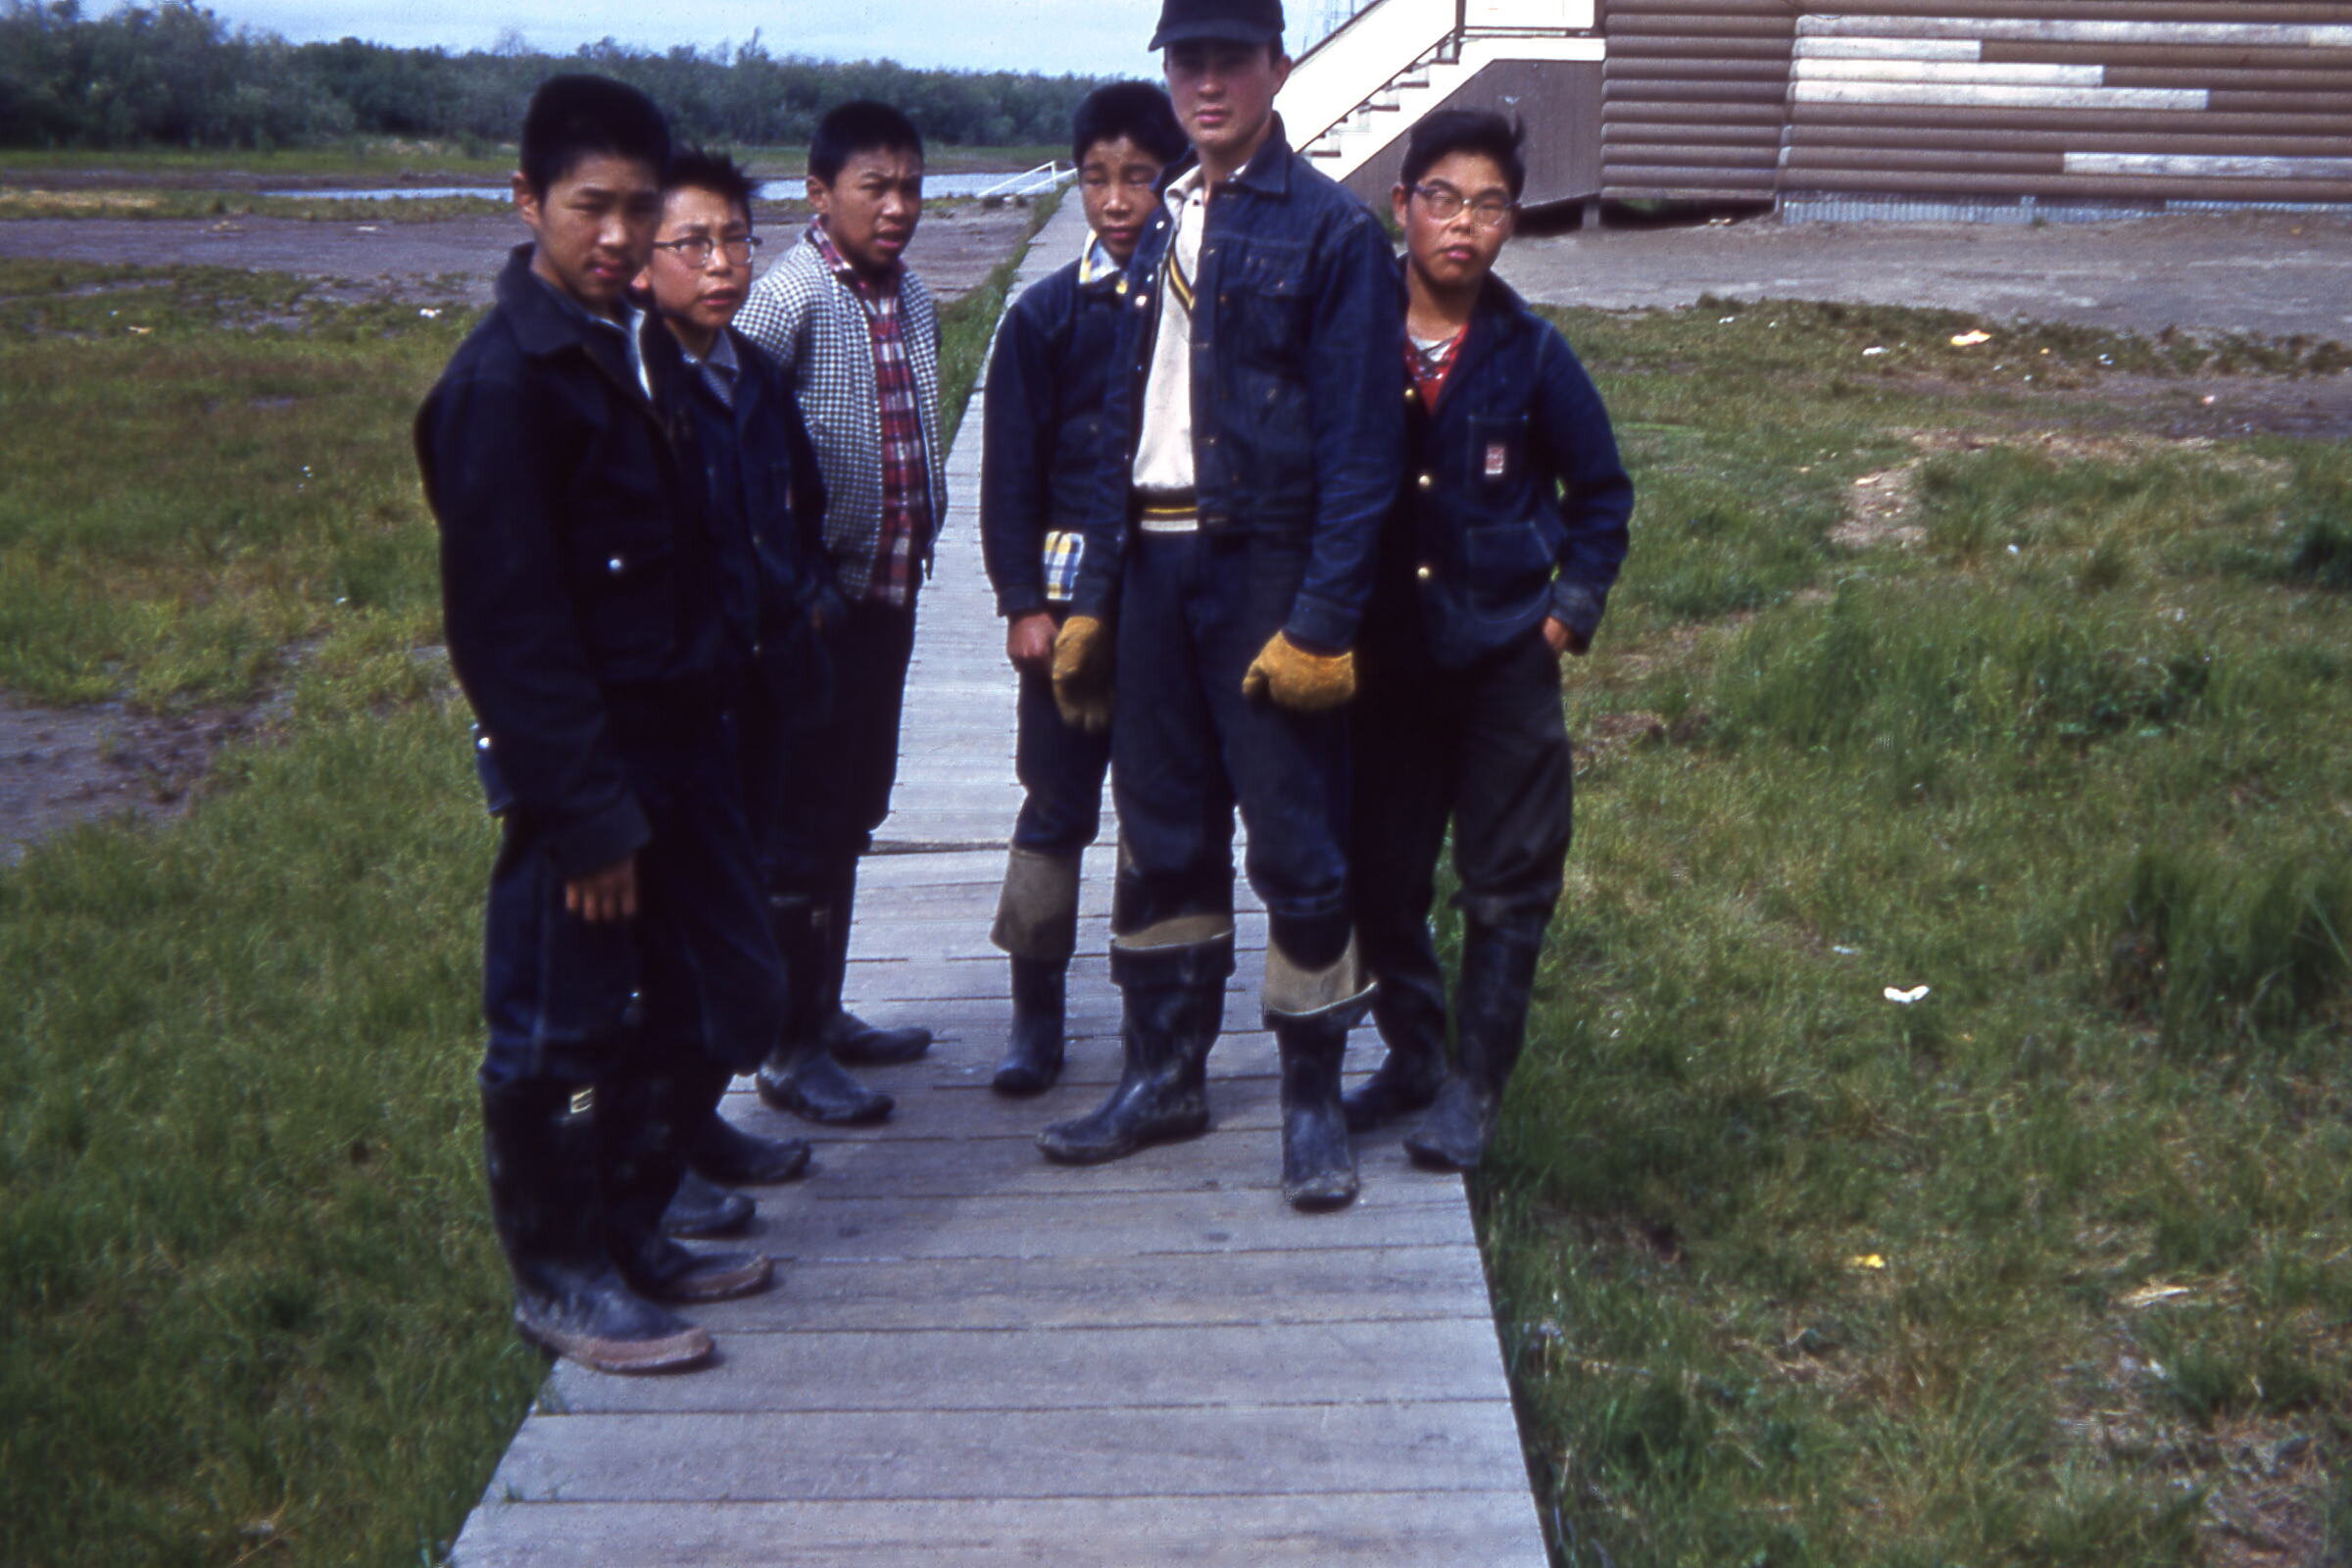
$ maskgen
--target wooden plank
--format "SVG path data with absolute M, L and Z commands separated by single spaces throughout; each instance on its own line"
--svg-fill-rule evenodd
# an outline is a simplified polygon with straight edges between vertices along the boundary
M 1509 1487 L 1482 1495 L 1459 1490 L 1439 1498 L 1413 1492 L 1219 1496 L 1212 1506 L 1193 1497 L 753 1502 L 724 1500 L 684 1503 L 492 1503 L 484 1507 L 457 1561 L 470 1565 L 478 1552 L 516 1568 L 737 1568 L 755 1562 L 778 1568 L 1131 1568 L 1150 1562 L 1193 1568 L 1354 1568 L 1358 1565 L 1477 1565 L 1481 1568 L 1542 1568 L 1544 1557 L 1530 1552 L 1525 1489 Z
M 936 1412 L 1350 1404 L 1444 1399 L 1480 1381 L 1497 1355 L 1494 1326 L 1484 1319 L 1107 1328 L 756 1332 L 739 1329 L 725 1340 L 730 1376 L 723 1378 L 617 1378 L 559 1362 L 542 1395 L 547 1408 L 564 1414 L 833 1410 Z
M 1463 1316 L 1486 1323 L 1483 1265 L 1474 1245 L 1443 1244 L 1423 1247 L 1346 1247 L 1286 1251 L 1149 1256 L 1103 1254 L 1054 1258 L 931 1258 L 794 1263 L 781 1270 L 779 1287 L 761 1295 L 695 1309 L 695 1318 L 723 1340 L 740 1331 L 793 1332 L 854 1329 L 1045 1329 L 1392 1321 Z

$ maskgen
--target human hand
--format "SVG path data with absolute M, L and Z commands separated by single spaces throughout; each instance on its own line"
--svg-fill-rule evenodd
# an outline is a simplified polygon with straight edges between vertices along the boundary
M 1089 734 L 1106 733 L 1112 716 L 1112 643 L 1106 628 L 1097 617 L 1074 613 L 1065 621 L 1054 640 L 1052 658 L 1052 678 L 1055 705 L 1065 724 Z
M 1021 674 L 1044 675 L 1051 673 L 1056 630 L 1052 614 L 1045 612 L 1031 612 L 1011 616 L 1007 623 L 1005 649 L 1008 661 Z
M 1318 712 L 1343 706 L 1355 695 L 1355 674 L 1351 651 L 1326 655 L 1309 652 L 1277 630 L 1246 670 L 1242 685 L 1244 697 L 1266 696 L 1279 707 L 1298 712 Z
M 1543 624 L 1542 631 L 1546 645 L 1555 656 L 1565 653 L 1575 657 L 1582 657 L 1590 652 L 1590 638 L 1578 633 L 1556 616 L 1547 616 Z
M 633 854 L 597 870 L 567 880 L 564 885 L 564 909 L 592 924 L 634 918 L 639 905 Z

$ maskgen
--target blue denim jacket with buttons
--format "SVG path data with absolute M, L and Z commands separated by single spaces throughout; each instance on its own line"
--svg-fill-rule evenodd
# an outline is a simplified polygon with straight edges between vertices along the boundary
M 1284 630 L 1307 647 L 1334 652 L 1351 645 L 1371 588 L 1378 526 L 1393 501 L 1400 472 L 1403 296 L 1387 234 L 1361 202 L 1291 150 L 1277 118 L 1271 136 L 1243 171 L 1219 186 L 1206 205 L 1192 320 L 1192 409 L 1198 514 L 1204 531 L 1234 530 L 1296 549 L 1298 581 Z M 1129 267 L 1128 307 L 1104 408 L 1112 429 L 1124 434 L 1106 456 L 1097 489 L 1073 609 L 1100 617 L 1112 604 L 1158 308 L 1161 266 L 1174 225 L 1163 202 L 1149 223 Z
M 1596 629 L 1627 550 L 1634 488 L 1620 462 L 1609 417 L 1594 386 L 1561 334 L 1490 273 L 1434 412 L 1409 388 L 1404 394 L 1408 473 L 1384 531 L 1372 636 L 1418 627 L 1437 665 L 1455 669 L 1531 632 L 1548 614 L 1588 640 Z

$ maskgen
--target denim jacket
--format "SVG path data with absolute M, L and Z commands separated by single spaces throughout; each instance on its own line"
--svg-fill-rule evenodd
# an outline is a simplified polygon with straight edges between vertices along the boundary
M 1412 390 L 1405 393 L 1408 471 L 1384 533 L 1372 636 L 1387 636 L 1417 621 L 1436 664 L 1453 669 L 1529 633 L 1548 614 L 1589 640 L 1596 629 L 1626 552 L 1634 490 L 1618 457 L 1609 417 L 1592 381 L 1559 332 L 1490 273 L 1434 413 Z
M 629 781 L 632 751 L 690 712 L 713 711 L 741 666 L 722 615 L 720 538 L 681 454 L 680 416 L 646 397 L 621 337 L 596 329 L 531 271 L 531 246 L 515 249 L 496 284 L 496 304 L 460 348 L 418 413 L 414 433 L 426 495 L 439 524 L 446 636 L 454 670 L 478 719 L 477 760 L 492 808 L 531 811 L 548 823 L 559 869 L 572 876 L 614 862 L 646 843 L 649 826 Z M 657 388 L 682 368 L 664 331 L 640 336 Z
M 1272 134 L 1245 170 L 1219 187 L 1207 205 L 1192 321 L 1192 406 L 1198 514 L 1204 531 L 1236 530 L 1297 550 L 1298 581 L 1285 629 L 1296 641 L 1330 652 L 1350 646 L 1371 588 L 1378 525 L 1394 499 L 1400 470 L 1403 295 L 1387 235 L 1364 205 L 1291 150 L 1277 119 Z M 1151 220 L 1128 269 L 1132 284 L 1104 414 L 1121 438 L 1102 466 L 1092 509 L 1074 609 L 1104 615 L 1113 600 L 1157 311 L 1159 279 L 1173 222 L 1163 203 Z
M 732 405 L 724 404 L 697 372 L 682 374 L 677 388 L 691 415 L 690 428 L 716 525 L 727 529 L 731 547 L 722 556 L 728 621 L 751 656 L 754 668 L 783 711 L 821 710 L 831 678 L 812 625 L 816 617 L 835 623 L 846 613 L 821 534 L 826 495 L 816 455 L 790 382 L 772 359 L 739 332 L 731 337 L 738 368 Z
M 1031 286 L 1010 307 L 997 335 L 986 380 L 980 523 L 984 560 L 1001 614 L 1007 618 L 1048 609 L 1043 556 L 1047 530 L 1082 531 L 1102 468 L 1119 450 L 1104 407 L 1126 289 L 1125 271 L 1110 271 L 1081 282 L 1082 265 L 1074 262 Z

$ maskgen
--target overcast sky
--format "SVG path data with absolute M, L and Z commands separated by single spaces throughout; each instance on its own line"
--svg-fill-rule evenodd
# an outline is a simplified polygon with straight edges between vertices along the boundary
M 758 32 L 770 52 L 839 59 L 889 58 L 917 67 L 1156 75 L 1156 61 L 1143 49 L 1157 14 L 1156 0 L 514 0 L 488 8 L 467 0 L 345 0 L 327 7 L 292 0 L 212 0 L 210 8 L 229 22 L 281 33 L 296 42 L 351 36 L 406 47 L 440 46 L 456 51 L 492 47 L 511 29 L 540 51 L 564 52 L 606 36 L 651 49 L 742 42 Z

